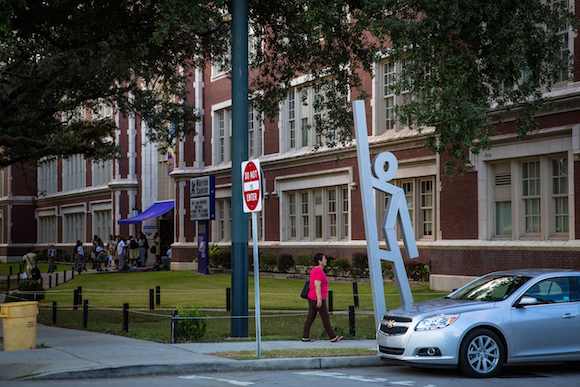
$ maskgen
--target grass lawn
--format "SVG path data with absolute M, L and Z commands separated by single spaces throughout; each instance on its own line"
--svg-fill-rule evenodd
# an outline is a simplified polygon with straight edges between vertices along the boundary
M 207 318 L 208 325 L 206 333 L 199 341 L 222 341 L 229 338 L 231 331 L 230 313 L 226 311 L 226 288 L 231 287 L 231 274 L 202 275 L 189 271 L 164 271 L 160 272 L 140 272 L 75 275 L 73 280 L 46 291 L 46 297 L 40 304 L 39 323 L 51 325 L 52 319 L 52 302 L 57 301 L 57 326 L 80 329 L 82 325 L 82 307 L 72 311 L 74 290 L 81 286 L 83 300 L 88 300 L 89 307 L 88 320 L 88 330 L 108 333 L 161 342 L 170 341 L 171 311 L 179 307 L 200 309 Z M 262 340 L 300 340 L 308 304 L 299 296 L 304 280 L 260 278 Z M 335 313 L 331 317 L 331 322 L 336 332 L 350 339 L 348 307 L 353 304 L 352 283 L 331 283 L 328 289 L 333 291 Z M 356 339 L 374 339 L 375 331 L 370 284 L 358 283 L 359 307 L 356 313 Z M 426 285 L 412 286 L 415 301 L 438 297 L 443 294 L 431 292 Z M 401 305 L 395 285 L 387 285 L 385 291 L 388 310 Z M 149 311 L 149 290 L 157 286 L 161 289 L 161 304 L 153 311 Z M 321 322 L 318 318 L 313 325 L 311 335 L 315 339 L 327 339 Z M 122 333 L 122 305 L 129 303 L 129 333 Z M 255 340 L 255 321 L 251 310 L 248 322 L 249 340 Z M 248 300 L 250 309 L 254 309 L 253 277 L 248 278 L 249 293 Z

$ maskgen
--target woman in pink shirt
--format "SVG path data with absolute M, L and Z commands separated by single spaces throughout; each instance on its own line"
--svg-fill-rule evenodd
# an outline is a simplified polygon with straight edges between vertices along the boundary
M 328 280 L 323 270 L 327 263 L 326 257 L 323 254 L 319 253 L 314 256 L 314 262 L 317 266 L 313 267 L 310 273 L 310 284 L 308 296 L 309 309 L 307 318 L 304 325 L 302 341 L 307 342 L 315 341 L 309 337 L 310 328 L 318 312 L 320 314 L 323 324 L 331 342 L 336 342 L 342 340 L 343 336 L 336 335 L 332 328 L 329 320 L 329 316 L 326 304 L 326 299 L 328 291 Z

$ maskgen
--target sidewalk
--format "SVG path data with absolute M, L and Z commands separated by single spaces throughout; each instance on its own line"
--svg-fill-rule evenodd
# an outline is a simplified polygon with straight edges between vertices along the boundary
M 377 356 L 313 358 L 268 359 L 237 361 L 208 355 L 208 353 L 245 350 L 256 351 L 256 341 L 207 343 L 173 344 L 164 344 L 112 335 L 79 330 L 74 330 L 37 325 L 37 344 L 43 348 L 31 350 L 0 352 L 0 380 L 8 380 L 18 378 L 49 379 L 103 378 L 171 374 L 189 374 L 215 372 L 250 371 L 300 369 L 313 369 L 384 365 Z M 376 348 L 376 342 L 372 340 L 345 340 L 332 344 L 329 340 L 320 340 L 310 343 L 304 343 L 300 341 L 283 341 L 261 342 L 261 350 L 308 348 Z

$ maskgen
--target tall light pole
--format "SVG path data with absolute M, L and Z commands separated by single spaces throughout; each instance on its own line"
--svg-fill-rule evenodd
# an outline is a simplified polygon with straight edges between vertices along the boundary
M 232 286 L 231 333 L 232 337 L 248 337 L 248 331 L 248 298 L 248 216 L 243 212 L 241 162 L 247 160 L 248 150 L 248 0 L 233 0 L 231 12 L 232 18 L 232 137 L 231 151 L 232 169 L 231 175 L 232 183 L 232 234 Z

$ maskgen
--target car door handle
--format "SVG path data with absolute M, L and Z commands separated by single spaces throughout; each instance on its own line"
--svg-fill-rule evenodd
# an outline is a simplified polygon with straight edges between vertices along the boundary
M 563 315 L 562 318 L 567 319 L 577 317 L 577 314 L 567 313 Z

